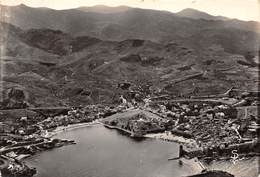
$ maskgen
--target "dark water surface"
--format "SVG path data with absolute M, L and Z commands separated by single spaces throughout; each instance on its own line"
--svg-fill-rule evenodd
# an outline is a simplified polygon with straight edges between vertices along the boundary
M 26 160 L 29 165 L 36 167 L 38 172 L 37 177 L 180 177 L 192 173 L 187 165 L 180 166 L 178 161 L 168 161 L 167 158 L 178 156 L 178 144 L 152 139 L 146 139 L 141 141 L 137 141 L 119 133 L 115 130 L 111 130 L 99 125 L 95 126 L 76 129 L 59 134 L 58 137 L 66 139 L 75 140 L 78 144 L 66 146 L 48 151 L 43 152 Z

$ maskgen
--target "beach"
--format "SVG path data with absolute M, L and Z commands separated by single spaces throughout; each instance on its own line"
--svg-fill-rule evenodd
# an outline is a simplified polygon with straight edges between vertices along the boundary
M 84 123 L 72 124 L 71 124 L 67 126 L 58 126 L 57 128 L 50 132 L 48 132 L 48 137 L 52 137 L 58 134 L 66 131 L 70 131 L 75 129 L 82 128 L 90 126 L 94 126 L 95 125 L 100 124 L 98 120 L 94 120 L 96 121 Z
M 153 138 L 163 140 L 165 141 L 176 142 L 183 145 L 188 149 L 197 149 L 198 147 L 198 146 L 195 140 L 191 139 L 189 139 L 179 136 L 174 135 L 169 132 L 170 133 L 164 132 L 162 133 L 151 133 L 144 135 L 144 137 L 149 138 Z

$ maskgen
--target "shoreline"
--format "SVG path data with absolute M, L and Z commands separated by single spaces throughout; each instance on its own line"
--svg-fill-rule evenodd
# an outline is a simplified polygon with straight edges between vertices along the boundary
M 199 148 L 195 140 L 191 139 L 185 138 L 184 137 L 172 134 L 169 134 L 165 132 L 161 133 L 149 133 L 144 135 L 140 135 L 140 138 L 144 138 L 159 139 L 157 140 L 172 142 L 177 143 L 181 145 L 183 145 L 188 149 L 197 149 Z M 131 136 L 135 133 L 128 130 L 115 126 L 108 125 L 104 123 L 100 122 L 104 127 L 111 129 L 115 129 L 115 130 L 124 132 L 130 135 L 130 137 L 134 137 L 133 138 L 136 136 Z
M 179 145 L 183 145 L 187 148 L 191 148 L 194 144 L 195 145 L 197 149 L 197 142 L 196 144 L 195 140 L 184 138 L 180 136 L 170 134 L 173 136 L 166 135 L 168 134 L 166 133 L 149 133 L 151 134 L 146 134 L 139 137 L 138 138 L 147 138 L 155 140 L 163 141 L 167 141 L 171 143 L 176 143 Z M 203 170 L 207 169 L 203 162 L 198 159 L 197 157 L 189 159 L 183 157 L 179 158 L 179 157 L 175 160 L 178 160 L 185 164 L 189 166 L 192 171 L 192 173 L 193 175 L 201 173 Z M 129 131 L 119 127 L 107 125 L 103 123 L 101 123 L 103 126 L 109 129 L 113 129 L 117 131 L 121 131 L 126 133 L 130 136 L 128 137 L 136 138 L 138 137 L 134 137 L 130 135 L 133 133 Z
M 99 122 L 95 121 L 91 122 L 83 123 L 74 124 L 71 124 L 67 126 L 59 126 L 53 130 L 49 132 L 48 131 L 48 135 L 47 138 L 51 138 L 59 134 L 64 132 L 69 131 L 76 129 L 81 128 L 92 126 L 94 126 L 100 124 Z M 35 155 L 25 154 L 21 154 L 19 155 L 18 156 L 14 158 L 19 161 L 23 161 L 28 158 L 32 157 Z M 39 153 L 41 153 L 40 151 Z
M 189 139 L 179 136 L 171 134 L 167 134 L 166 132 L 162 133 L 151 133 L 141 136 L 144 138 L 154 139 L 156 140 L 177 143 L 180 145 L 184 145 L 187 148 L 197 146 L 195 140 Z M 67 126 L 60 126 L 50 132 L 47 132 L 50 134 L 49 137 L 50 138 L 59 134 L 67 131 L 71 131 L 76 129 L 88 127 L 97 125 L 101 125 L 107 128 L 104 123 L 101 122 L 97 120 L 96 121 L 90 122 L 85 123 L 71 124 Z M 178 160 L 185 164 L 189 166 L 193 172 L 192 174 L 194 175 L 198 174 L 202 172 L 202 170 L 212 170 L 212 167 L 211 165 L 204 164 L 204 162 L 200 160 L 196 157 L 190 159 L 184 158 L 180 158 L 176 160 Z M 35 155 L 29 155 L 21 154 L 16 157 L 16 159 L 20 161 L 24 161 L 27 158 L 33 157 Z M 125 129 L 118 129 L 118 127 L 113 126 L 113 128 L 117 131 L 121 131 L 129 133 L 130 132 L 123 130 Z M 217 169 L 222 170 L 226 170 L 224 169 L 226 168 L 222 167 L 217 168 Z
M 67 126 L 59 126 L 53 130 L 47 133 L 49 134 L 48 137 L 48 138 L 52 138 L 52 137 L 57 135 L 58 134 L 68 131 L 74 130 L 75 129 L 87 127 L 97 125 L 101 123 L 97 121 L 92 121 L 94 122 L 79 123 L 75 124 L 71 124 Z
M 156 139 L 164 141 L 179 143 L 177 144 L 183 145 L 187 148 L 192 149 L 190 148 L 194 149 L 199 147 L 198 146 L 195 140 L 182 137 L 183 136 L 178 136 L 173 134 L 169 134 L 165 132 L 161 133 L 149 133 L 145 135 L 143 135 L 145 136 L 143 137 Z
M 94 121 L 94 122 L 83 123 L 75 124 L 71 124 L 67 126 L 60 126 L 55 129 L 51 132 L 49 132 L 50 134 L 50 138 L 64 132 L 87 127 L 99 125 L 105 126 L 104 127 L 109 129 L 109 128 L 104 125 L 107 125 L 103 123 L 98 121 Z M 190 167 L 191 171 L 191 174 L 196 174 L 201 173 L 201 171 L 205 169 L 205 167 L 201 161 L 197 158 L 188 159 L 181 157 L 183 158 L 177 159 L 183 162 L 182 163 Z M 142 136 L 142 138 L 144 138 L 162 141 L 167 141 L 171 143 L 176 143 L 180 145 L 181 144 L 186 145 L 191 142 L 191 140 L 180 137 L 173 135 L 175 137 L 172 139 L 167 140 L 160 137 L 156 137 L 156 134 L 147 134 Z M 112 126 L 113 128 L 110 127 L 110 129 L 115 129 L 113 130 L 126 132 L 126 133 L 130 135 L 125 137 L 130 139 L 131 135 L 129 133 L 129 131 L 125 131 L 124 129 L 118 129 L 118 127 Z M 27 158 L 30 158 L 34 156 L 35 155 L 27 155 L 21 154 L 20 156 L 22 156 L 19 160 L 23 161 L 24 160 Z M 163 134 L 165 133 L 159 133 L 159 135 Z M 131 138 L 135 138 L 137 137 L 133 137 Z M 19 158 L 19 156 L 18 157 L 15 158 Z
M 204 170 L 207 169 L 203 163 L 197 158 L 188 159 L 184 158 L 179 159 L 185 164 L 188 166 L 189 166 L 193 173 L 190 175 L 195 175 L 200 173 Z
M 191 175 L 195 175 L 199 174 L 204 170 L 208 171 L 212 170 L 216 170 L 232 172 L 231 174 L 236 175 L 235 177 L 245 177 L 239 175 L 235 172 L 231 170 L 227 170 L 225 166 L 226 165 L 217 166 L 219 167 L 214 167 L 215 165 L 213 164 L 217 164 L 221 162 L 228 163 L 230 162 L 228 161 L 223 160 L 217 161 L 213 161 L 211 165 L 205 164 L 203 160 L 200 160 L 196 157 L 189 159 L 183 157 L 181 158 L 177 158 L 174 160 L 178 160 L 187 165 L 191 168 L 193 172 Z M 189 139 L 179 136 L 172 134 L 168 134 L 164 132 L 165 133 L 151 133 L 141 136 L 144 138 L 154 139 L 156 140 L 177 143 L 180 145 L 185 145 L 183 146 L 189 149 L 199 149 L 198 145 L 197 144 L 194 139 Z M 111 126 L 107 128 L 114 129 L 117 131 L 121 131 L 125 132 L 129 135 L 129 131 L 125 131 L 124 129 L 116 127 L 117 126 Z M 245 160 L 241 160 L 240 163 L 247 164 L 247 161 L 255 159 L 257 157 L 252 157 Z M 104 126 L 106 124 L 102 123 L 100 123 Z M 232 168 L 236 168 L 237 164 L 236 165 Z

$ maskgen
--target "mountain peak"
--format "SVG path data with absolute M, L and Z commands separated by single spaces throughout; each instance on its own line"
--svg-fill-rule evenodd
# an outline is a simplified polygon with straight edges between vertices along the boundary
M 117 13 L 127 11 L 130 9 L 131 9 L 131 7 L 125 6 L 117 6 L 113 7 L 113 6 L 100 5 L 97 5 L 93 6 L 83 6 L 76 9 L 86 12 L 89 12 L 104 13 L 104 14 L 109 13 Z
M 213 20 L 228 20 L 228 18 L 220 16 L 214 16 L 204 12 L 200 11 L 196 9 L 188 8 L 187 8 L 175 14 L 182 17 L 185 17 L 194 19 L 198 19 Z
M 188 12 L 192 12 L 205 13 L 203 12 L 202 12 L 196 9 L 190 8 L 186 8 L 177 13 Z
M 18 5 L 17 6 L 17 7 L 26 8 L 28 8 L 28 6 L 22 3 Z

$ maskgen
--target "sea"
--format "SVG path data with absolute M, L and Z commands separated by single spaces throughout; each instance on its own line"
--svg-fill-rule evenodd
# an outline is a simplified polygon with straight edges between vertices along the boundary
M 178 156 L 179 146 L 177 143 L 163 141 L 158 139 L 134 139 L 116 130 L 106 128 L 101 125 L 93 125 L 95 126 L 84 127 L 62 132 L 55 136 L 58 138 L 71 140 L 75 140 L 76 144 L 65 146 L 47 151 L 42 152 L 25 160 L 28 165 L 32 167 L 36 167 L 37 171 L 36 177 L 181 177 L 193 174 L 193 172 L 189 165 L 190 164 L 180 163 L 179 160 L 167 160 Z

